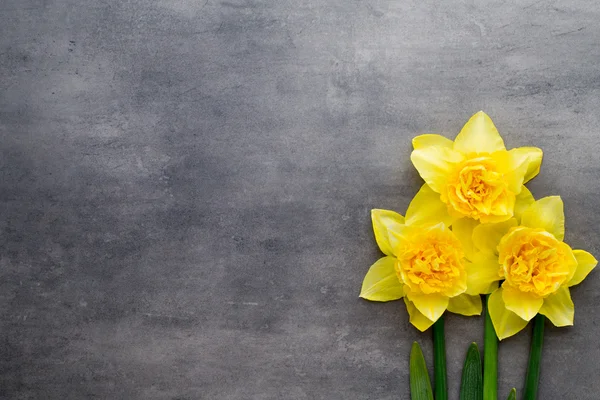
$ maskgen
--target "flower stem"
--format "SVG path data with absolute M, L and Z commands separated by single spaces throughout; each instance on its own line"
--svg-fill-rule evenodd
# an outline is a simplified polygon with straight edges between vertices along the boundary
M 534 320 L 531 347 L 524 392 L 523 400 L 535 400 L 537 396 L 540 371 L 541 357 L 543 342 L 544 326 L 546 317 L 538 313 Z
M 484 338 L 484 355 L 483 386 L 484 400 L 497 400 L 498 351 L 498 339 L 493 326 L 487 307 L 490 295 L 486 296 L 484 315 L 485 313 Z
M 446 360 L 445 338 L 444 325 L 444 314 L 433 324 L 433 335 L 434 357 L 434 376 L 435 398 L 437 400 L 447 400 L 447 383 Z

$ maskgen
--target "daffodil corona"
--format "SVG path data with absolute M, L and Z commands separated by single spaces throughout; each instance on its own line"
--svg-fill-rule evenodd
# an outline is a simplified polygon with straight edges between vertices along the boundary
M 563 202 L 559 196 L 542 198 L 536 202 L 532 200 L 522 213 L 520 224 L 513 218 L 502 223 L 477 225 L 470 233 L 465 233 L 472 241 L 477 251 L 476 261 L 468 267 L 468 284 L 473 290 L 491 294 L 488 305 L 489 312 L 498 337 L 502 339 L 513 335 L 522 330 L 538 312 L 545 316 L 556 326 L 573 325 L 574 305 L 571 299 L 569 287 L 580 283 L 598 263 L 588 251 L 574 250 L 564 242 L 564 219 Z M 502 284 L 498 288 L 498 282 L 503 280 Z
M 477 220 L 482 223 L 501 222 L 509 219 L 519 212 L 524 199 L 531 195 L 522 185 L 538 174 L 542 159 L 542 152 L 539 148 L 531 147 L 518 148 L 507 151 L 503 141 L 489 116 L 480 110 L 465 125 L 454 141 L 439 135 L 431 134 L 422 135 L 413 139 L 414 150 L 411 155 L 411 160 L 428 187 L 422 190 L 420 201 L 427 201 L 436 212 L 431 214 L 431 219 L 451 223 L 457 219 L 465 217 Z
M 397 246 L 395 267 L 398 277 L 405 285 L 405 291 L 418 295 L 440 294 L 448 297 L 452 297 L 464 293 L 466 289 L 466 275 L 463 250 L 461 244 L 454 234 L 442 224 L 428 227 L 405 227 L 404 237 Z
M 386 210 L 372 210 L 372 221 L 377 243 L 385 256 L 372 265 L 364 279 L 360 297 L 374 301 L 389 301 L 404 298 L 411 323 L 421 331 L 428 329 L 446 310 L 463 315 L 479 315 L 482 309 L 480 296 L 467 294 L 467 268 L 469 264 L 461 242 L 454 233 L 443 223 L 431 224 L 427 222 L 430 209 L 413 201 L 409 207 L 405 218 L 395 212 Z
M 577 262 L 570 247 L 557 239 L 551 234 L 545 230 L 525 227 L 514 227 L 509 230 L 507 234 L 503 236 L 498 246 L 500 267 L 499 275 L 505 279 L 505 287 L 541 298 L 554 293 L 573 276 L 577 265 Z

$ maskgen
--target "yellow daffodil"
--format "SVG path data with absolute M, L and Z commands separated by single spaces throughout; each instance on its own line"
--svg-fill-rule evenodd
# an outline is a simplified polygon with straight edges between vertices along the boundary
M 477 253 L 474 263 L 467 269 L 469 294 L 492 292 L 488 304 L 489 313 L 498 337 L 503 339 L 513 335 L 522 330 L 533 317 L 539 313 L 545 316 L 557 327 L 573 325 L 574 305 L 571 299 L 569 287 L 579 284 L 597 264 L 597 260 L 588 252 L 581 250 L 573 250 L 564 241 L 564 219 L 563 202 L 559 196 L 551 196 L 530 203 L 522 213 L 520 225 L 515 217 L 501 223 L 477 225 L 471 232 L 464 231 L 463 241 L 471 240 Z M 497 288 L 497 282 L 503 280 L 501 287 Z
M 542 150 L 534 147 L 522 147 L 507 151 L 502 138 L 488 115 L 481 111 L 470 118 L 453 142 L 438 134 L 425 134 L 414 138 L 411 160 L 426 184 L 422 190 L 420 200 L 429 204 L 431 220 L 443 221 L 450 224 L 457 219 L 465 217 L 488 223 L 506 221 L 518 212 L 530 195 L 528 191 L 523 191 L 523 185 L 538 174 L 542 159 Z
M 444 223 L 428 223 L 430 211 L 425 204 L 413 200 L 407 211 L 406 218 L 395 212 L 386 210 L 372 210 L 372 220 L 376 241 L 385 256 L 372 265 L 364 279 L 360 295 L 364 299 L 383 302 L 404 298 L 411 323 L 421 331 L 425 331 L 447 310 L 451 312 L 466 315 L 479 315 L 482 309 L 480 295 L 467 295 L 467 261 L 462 243 Z

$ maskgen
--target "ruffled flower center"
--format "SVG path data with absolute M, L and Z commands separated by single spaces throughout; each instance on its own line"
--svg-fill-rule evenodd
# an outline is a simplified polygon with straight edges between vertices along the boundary
M 466 273 L 463 261 L 464 253 L 460 242 L 449 229 L 439 226 L 429 228 L 412 228 L 411 233 L 407 239 L 402 241 L 397 250 L 396 272 L 400 280 L 406 285 L 408 290 L 416 294 L 426 294 L 439 293 L 451 297 L 463 293 L 466 289 Z
M 485 220 L 486 216 L 501 216 L 511 217 L 516 195 L 509 190 L 506 178 L 500 169 L 496 160 L 490 156 L 480 156 L 468 159 L 457 165 L 449 180 L 446 192 L 442 194 L 442 201 L 446 202 L 452 209 L 465 216 L 472 218 Z
M 558 240 L 551 234 L 541 229 L 537 229 L 521 227 L 515 227 L 510 230 L 501 240 L 498 246 L 500 265 L 501 263 L 500 275 L 506 279 L 505 283 L 518 290 L 531 293 L 540 297 L 544 297 L 555 292 L 565 283 L 569 280 L 572 274 L 573 256 L 569 247 L 564 243 Z

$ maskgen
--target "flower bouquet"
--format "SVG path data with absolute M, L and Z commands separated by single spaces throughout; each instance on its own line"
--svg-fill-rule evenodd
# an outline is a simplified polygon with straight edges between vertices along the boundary
M 375 209 L 371 213 L 375 239 L 384 256 L 371 266 L 363 281 L 360 298 L 383 302 L 403 299 L 412 325 L 422 332 L 432 327 L 434 350 L 434 393 L 420 346 L 414 342 L 410 357 L 410 386 L 412 399 L 447 400 L 447 389 L 444 314 L 448 312 L 469 316 L 484 314 L 483 363 L 477 345 L 473 343 L 468 349 L 463 370 L 460 399 L 497 400 L 497 367 L 498 341 L 517 334 L 533 319 L 533 337 L 523 399 L 532 400 L 537 396 L 544 325 L 546 318 L 557 327 L 573 325 L 574 307 L 568 288 L 582 282 L 598 262 L 593 255 L 583 250 L 574 250 L 564 242 L 564 204 L 558 195 L 536 200 L 524 185 L 539 173 L 543 152 L 537 147 L 522 147 L 508 150 L 489 116 L 479 111 L 464 126 L 454 141 L 437 134 L 426 134 L 413 138 L 412 162 L 425 182 L 409 205 L 404 216 L 394 211 Z M 507 399 L 517 399 L 514 388 Z

